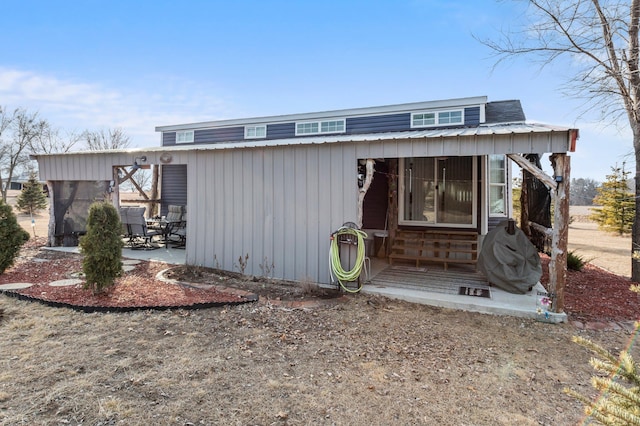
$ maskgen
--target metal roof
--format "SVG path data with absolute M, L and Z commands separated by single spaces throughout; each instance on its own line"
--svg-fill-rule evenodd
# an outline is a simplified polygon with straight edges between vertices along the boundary
M 571 128 L 534 123 L 509 123 L 465 128 L 427 129 L 407 131 L 358 134 L 325 135 L 278 139 L 269 139 L 200 144 L 186 144 L 152 147 L 97 151 L 91 151 L 71 152 L 66 154 L 116 154 L 125 153 L 132 154 L 148 152 L 210 151 L 232 149 L 309 145 L 339 143 L 355 143 L 381 141 L 468 137 L 498 135 L 518 135 L 539 133 L 566 132 L 572 130 Z M 37 154 L 31 156 L 34 158 L 65 154 Z

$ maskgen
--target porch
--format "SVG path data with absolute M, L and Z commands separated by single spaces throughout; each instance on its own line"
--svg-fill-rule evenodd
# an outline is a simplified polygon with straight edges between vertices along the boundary
M 566 322 L 567 318 L 566 313 L 540 312 L 540 300 L 546 293 L 545 288 L 539 283 L 534 286 L 532 290 L 523 295 L 510 293 L 493 286 L 489 287 L 485 278 L 470 265 L 450 265 L 446 271 L 441 264 L 429 264 L 424 267 L 418 267 L 402 265 L 390 265 L 386 259 L 372 258 L 371 263 L 370 279 L 363 287 L 361 291 L 367 294 L 373 294 L 420 304 L 474 312 L 536 319 L 552 323 Z

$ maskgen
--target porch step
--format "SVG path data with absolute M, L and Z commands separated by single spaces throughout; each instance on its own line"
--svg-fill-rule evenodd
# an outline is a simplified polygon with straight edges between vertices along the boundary
M 476 264 L 478 255 L 478 236 L 476 232 L 462 231 L 422 230 L 424 231 L 400 231 L 394 240 L 389 258 L 391 264 L 398 260 L 410 260 L 415 261 L 415 267 L 419 266 L 421 262 L 435 262 L 442 263 L 446 271 L 448 264 Z

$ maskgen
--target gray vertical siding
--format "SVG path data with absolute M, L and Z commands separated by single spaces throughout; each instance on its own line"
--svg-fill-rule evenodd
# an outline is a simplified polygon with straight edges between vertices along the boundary
M 199 207 L 188 209 L 187 263 L 233 270 L 239 270 L 239 257 L 249 255 L 248 265 L 244 272 L 248 274 L 263 275 L 265 265 L 274 265 L 272 276 L 289 280 L 328 283 L 328 254 L 330 234 L 345 222 L 356 220 L 357 204 L 355 162 L 355 149 L 346 145 L 329 145 L 217 151 L 194 153 L 188 169 L 188 194 L 191 205 Z

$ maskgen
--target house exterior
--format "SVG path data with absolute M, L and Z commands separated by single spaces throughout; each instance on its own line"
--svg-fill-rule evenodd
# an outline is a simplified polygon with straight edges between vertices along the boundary
M 311 113 L 159 126 L 160 147 L 108 151 L 34 155 L 39 162 L 40 178 L 48 183 L 57 200 L 69 200 L 69 193 L 83 183 L 93 189 L 93 195 L 109 193 L 117 206 L 116 168 L 133 164 L 160 165 L 162 212 L 171 204 L 187 205 L 186 263 L 237 271 L 246 257 L 245 273 L 290 280 L 329 283 L 329 244 L 331 234 L 346 222 L 361 222 L 364 229 L 388 231 L 391 240 L 400 229 L 460 230 L 476 233 L 481 238 L 497 223 L 510 216 L 510 158 L 532 153 L 566 154 L 574 150 L 578 132 L 569 128 L 527 123 L 519 100 L 490 102 L 485 96 Z M 63 231 L 60 216 L 68 203 L 63 201 L 51 221 L 50 243 Z M 358 202 L 367 163 L 376 168 L 361 207 Z

